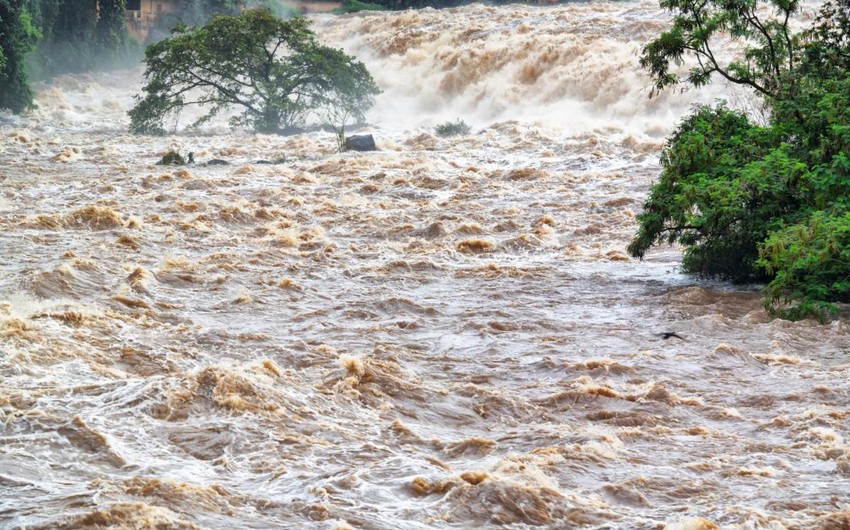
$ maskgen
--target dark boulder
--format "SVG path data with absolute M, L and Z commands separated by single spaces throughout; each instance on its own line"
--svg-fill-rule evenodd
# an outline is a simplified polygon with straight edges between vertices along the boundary
M 221 159 L 213 159 L 208 161 L 205 165 L 210 166 L 229 165 L 229 162 L 225 160 Z
M 369 135 L 356 135 L 350 136 L 345 139 L 345 150 L 362 151 L 375 151 L 377 148 L 373 137 L 370 133 Z

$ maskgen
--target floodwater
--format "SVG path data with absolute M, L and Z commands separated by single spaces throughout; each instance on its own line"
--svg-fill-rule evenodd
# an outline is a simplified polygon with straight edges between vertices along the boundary
M 850 526 L 850 335 L 844 320 L 825 325 L 767 319 L 757 290 L 702 281 L 679 274 L 677 249 L 657 249 L 642 263 L 624 254 L 641 204 L 658 170 L 657 155 L 666 135 L 694 101 L 730 94 L 725 87 L 648 99 L 648 81 L 636 67 L 638 48 L 664 27 L 666 16 L 651 3 L 621 2 L 549 7 L 482 7 L 315 19 L 321 38 L 363 58 L 385 90 L 372 117 L 380 152 L 336 154 L 330 133 L 277 137 L 229 131 L 220 125 L 159 138 L 128 136 L 126 114 L 141 83 L 141 70 L 63 77 L 39 87 L 39 109 L 27 118 L 0 117 L 0 529 L 350 529 L 507 528 L 847 530 Z M 227 159 L 229 166 L 164 167 L 153 165 L 171 146 L 199 160 Z M 432 126 L 458 116 L 474 126 L 468 137 L 438 138 Z M 283 165 L 259 164 L 284 155 Z

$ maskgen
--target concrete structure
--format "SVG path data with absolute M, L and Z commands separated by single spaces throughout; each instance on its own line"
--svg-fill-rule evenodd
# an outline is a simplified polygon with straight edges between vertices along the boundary
M 179 8 L 179 0 L 127 0 L 125 9 L 128 31 L 132 37 L 142 42 L 146 40 L 151 28 L 158 18 L 165 14 L 177 12 Z

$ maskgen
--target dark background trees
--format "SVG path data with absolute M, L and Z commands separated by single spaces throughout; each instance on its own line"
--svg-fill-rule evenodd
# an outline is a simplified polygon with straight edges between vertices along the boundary
M 79 72 L 138 63 L 142 57 L 141 45 L 131 40 L 128 34 L 125 20 L 126 0 L 0 0 L 0 47 L 4 58 L 0 64 L 0 108 L 10 109 L 14 112 L 21 112 L 32 104 L 32 93 L 28 82 L 33 79 L 42 79 L 58 74 Z M 202 23 L 214 14 L 234 12 L 245 0 L 183 0 L 182 9 L 187 23 Z
M 31 18 L 24 8 L 23 0 L 0 0 L 0 108 L 7 108 L 15 112 L 21 112 L 31 105 L 32 94 L 28 84 L 28 79 L 26 71 L 26 56 L 33 46 L 37 38 L 38 34 L 31 22 Z

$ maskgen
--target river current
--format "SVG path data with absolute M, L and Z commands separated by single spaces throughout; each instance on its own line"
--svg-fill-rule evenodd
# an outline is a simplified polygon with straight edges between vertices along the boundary
M 658 155 L 666 136 L 694 102 L 726 97 L 743 106 L 748 99 L 722 85 L 650 98 L 649 81 L 636 65 L 640 47 L 666 27 L 668 17 L 651 1 L 540 6 L 485 7 L 316 17 L 313 24 L 322 39 L 363 59 L 384 91 L 370 119 L 380 152 L 336 154 L 332 134 L 318 132 L 289 137 L 255 135 L 216 125 L 157 138 L 128 135 L 126 113 L 142 83 L 142 70 L 60 77 L 38 87 L 38 109 L 28 116 L 0 118 L 0 529 L 373 529 L 494 528 L 847 530 L 850 524 L 850 335 L 845 320 L 825 325 L 768 319 L 756 290 L 681 275 L 677 248 L 656 248 L 640 263 L 624 252 L 646 193 L 659 172 Z M 457 117 L 473 126 L 470 135 L 450 138 L 435 137 L 434 125 Z M 154 165 L 170 148 L 193 153 L 200 164 L 172 168 Z M 213 158 L 229 160 L 228 166 L 200 165 Z

